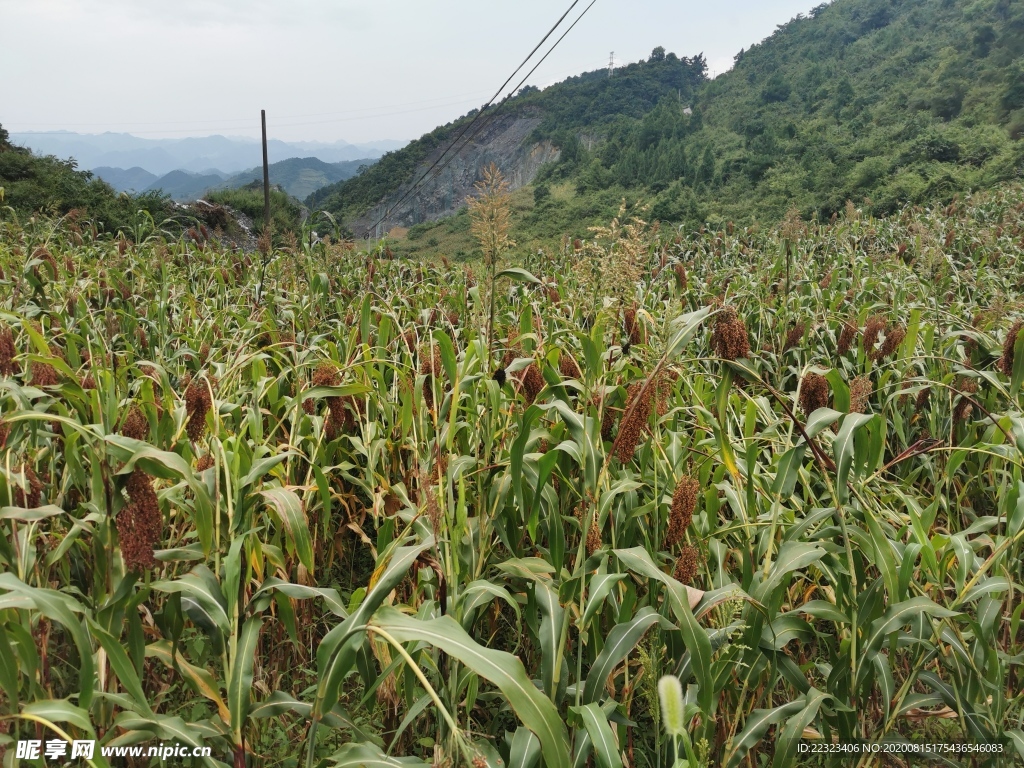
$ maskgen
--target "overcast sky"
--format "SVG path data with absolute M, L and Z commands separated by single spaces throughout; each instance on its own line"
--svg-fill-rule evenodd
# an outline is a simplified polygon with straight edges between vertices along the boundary
M 282 140 L 364 141 L 413 138 L 484 103 L 568 7 L 569 0 L 153 0 L 0 0 L 0 124 L 11 131 L 63 129 L 85 133 L 120 131 L 153 138 L 217 134 L 259 136 L 259 109 L 267 109 L 269 134 Z M 818 4 L 821 0 L 599 0 L 530 81 L 542 87 L 580 72 L 607 66 L 610 51 L 619 65 L 647 57 L 658 44 L 684 57 L 703 52 L 717 74 L 731 66 L 734 54 L 771 34 L 778 25 Z M 570 19 L 590 2 L 581 0 Z

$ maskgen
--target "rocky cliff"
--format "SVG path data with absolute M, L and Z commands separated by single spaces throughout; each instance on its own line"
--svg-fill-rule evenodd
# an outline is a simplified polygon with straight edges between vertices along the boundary
M 387 211 L 387 218 L 383 225 L 385 230 L 398 226 L 407 227 L 426 221 L 432 221 L 452 214 L 466 204 L 466 197 L 474 193 L 474 186 L 482 177 L 483 169 L 493 163 L 499 168 L 514 190 L 531 183 L 543 164 L 559 160 L 560 150 L 549 141 L 533 142 L 530 137 L 543 120 L 539 115 L 498 114 L 480 119 L 484 126 L 477 131 L 480 124 L 467 133 L 467 137 L 476 131 L 471 142 L 462 148 L 448 166 L 436 176 L 436 168 L 413 194 L 397 205 L 415 181 L 419 180 L 443 152 L 447 144 L 438 147 L 421 162 L 405 184 L 379 204 L 351 222 L 350 229 L 359 234 L 366 233 Z M 438 167 L 444 166 L 453 156 L 449 153 Z M 463 147 L 464 139 L 457 146 Z

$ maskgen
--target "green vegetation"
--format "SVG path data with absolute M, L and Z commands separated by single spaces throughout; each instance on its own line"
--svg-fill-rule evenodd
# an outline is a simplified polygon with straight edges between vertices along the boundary
M 670 54 L 656 60 L 632 64 L 617 71 L 616 77 L 610 79 L 605 71 L 586 73 L 544 90 L 528 87 L 502 105 L 488 111 L 482 121 L 490 120 L 493 115 L 540 117 L 543 121 L 533 135 L 533 140 L 550 139 L 562 148 L 563 157 L 570 158 L 585 151 L 577 135 L 581 131 L 603 132 L 616 125 L 638 119 L 655 107 L 661 98 L 687 98 L 705 77 L 706 65 L 702 57 L 682 59 Z M 353 179 L 318 190 L 306 200 L 311 208 L 324 209 L 346 220 L 361 214 L 414 179 L 414 174 L 421 163 L 427 161 L 433 151 L 449 145 L 478 113 L 474 110 L 459 120 L 439 128 L 399 150 L 385 154 L 377 163 Z
M 77 210 L 75 215 L 87 216 L 100 228 L 108 233 L 127 232 L 140 224 L 140 212 L 144 212 L 155 221 L 160 222 L 173 214 L 173 205 L 162 193 L 150 193 L 134 196 L 118 194 L 107 184 L 93 177 L 91 173 L 76 170 L 75 161 L 65 161 L 52 157 L 36 157 L 27 150 L 10 144 L 8 132 L 0 126 L 0 187 L 3 191 L 2 204 L 9 206 L 20 215 L 39 213 L 61 216 Z
M 240 188 L 211 191 L 204 197 L 207 201 L 233 208 L 250 218 L 254 223 L 254 231 L 262 234 L 264 226 L 264 196 L 262 180 L 254 181 Z M 275 243 L 285 242 L 289 237 L 293 237 L 301 230 L 302 207 L 297 201 L 275 185 L 271 190 L 271 220 Z
M 363 169 L 371 166 L 377 161 L 370 159 L 356 160 L 328 163 L 313 157 L 292 158 L 269 164 L 269 174 L 271 183 L 279 187 L 293 197 L 302 200 L 320 188 L 355 176 Z M 258 167 L 245 172 L 234 175 L 219 185 L 213 186 L 238 187 L 256 181 L 262 182 L 262 167 Z
M 1024 145 L 1020 141 L 1024 115 L 1014 106 L 1024 48 L 1024 2 L 1017 0 L 950 1 L 840 0 L 781 26 L 771 38 L 738 56 L 734 70 L 706 85 L 697 103 L 702 125 L 686 143 L 687 154 L 680 180 L 657 196 L 654 214 L 666 218 L 779 219 L 791 207 L 825 217 L 842 210 L 846 200 L 871 201 L 870 209 L 882 215 L 907 202 L 927 202 L 1018 177 L 1024 167 Z M 618 165 L 605 154 L 600 159 L 624 185 L 632 167 L 671 165 L 672 142 L 662 140 L 640 154 L 638 141 L 620 149 Z M 654 130 L 664 137 L 672 121 L 663 116 Z
M 626 210 L 609 225 L 534 259 L 528 272 L 507 253 L 510 203 L 495 177 L 466 223 L 488 254 L 487 266 L 404 262 L 323 243 L 274 252 L 265 271 L 216 245 L 140 232 L 134 244 L 97 238 L 85 222 L 2 216 L 0 244 L 0 746 L 25 738 L 98 738 L 102 745 L 177 742 L 212 746 L 211 765 L 427 768 L 433 766 L 697 766 L 806 766 L 797 743 L 887 739 L 998 745 L 1006 763 L 1023 758 L 1024 406 L 1024 190 L 1013 186 L 934 208 L 907 208 L 881 219 L 851 205 L 830 225 L 789 217 L 779 229 L 732 227 L 690 234 L 649 226 Z
M 522 243 L 585 235 L 586 227 L 613 216 L 622 198 L 648 200 L 655 220 L 691 225 L 779 221 L 793 206 L 805 217 L 829 218 L 852 200 L 879 216 L 892 212 L 905 203 L 926 203 L 1021 177 L 1024 168 L 1024 4 L 1021 0 L 838 0 L 780 26 L 770 38 L 737 56 L 734 69 L 708 82 L 703 58 L 680 59 L 657 48 L 648 61 L 617 69 L 610 80 L 603 71 L 572 78 L 542 92 L 530 88 L 503 107 L 514 114 L 536 114 L 544 119 L 533 140 L 549 139 L 562 149 L 561 161 L 544 167 L 535 182 L 537 215 L 520 219 L 514 235 Z M 429 149 L 444 141 L 462 121 L 430 134 L 428 144 L 400 151 L 365 178 L 320 191 L 309 203 L 348 218 L 361 214 L 413 179 L 413 171 Z M 569 185 L 573 194 L 557 197 L 544 194 L 558 184 Z

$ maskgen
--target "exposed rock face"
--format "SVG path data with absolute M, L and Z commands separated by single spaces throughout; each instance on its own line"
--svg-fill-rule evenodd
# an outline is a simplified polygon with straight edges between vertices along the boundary
M 496 164 L 514 190 L 531 183 L 543 164 L 559 160 L 560 150 L 547 141 L 538 143 L 530 141 L 530 136 L 541 122 L 540 116 L 500 115 L 480 118 L 485 124 L 466 147 L 464 137 L 456 146 L 457 156 L 435 179 L 436 168 L 417 190 L 389 213 L 385 228 L 407 227 L 426 221 L 432 221 L 452 214 L 465 205 L 467 196 L 474 194 L 474 184 L 481 179 L 483 169 L 492 163 Z M 408 182 L 381 204 L 349 224 L 354 232 L 362 232 L 373 226 L 380 216 L 404 196 L 414 182 L 419 180 L 434 161 L 441 156 L 448 143 L 431 154 L 417 169 Z M 450 152 L 437 167 L 442 166 L 453 157 Z M 479 129 L 479 123 L 467 135 Z

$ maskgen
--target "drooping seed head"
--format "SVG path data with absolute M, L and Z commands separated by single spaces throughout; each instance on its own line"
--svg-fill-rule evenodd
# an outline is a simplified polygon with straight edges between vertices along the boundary
M 625 332 L 631 345 L 638 345 L 644 343 L 646 334 L 642 322 L 638 316 L 637 311 L 635 307 L 631 307 L 624 310 L 623 323 Z
M 1019 335 L 1024 328 L 1024 320 L 1017 320 L 1011 327 L 1004 342 L 1002 355 L 999 362 L 1000 369 L 1007 377 L 1012 376 L 1013 369 L 1015 361 L 1015 346 Z
M 531 363 L 523 374 L 523 392 L 525 400 L 528 404 L 532 404 L 543 389 L 545 385 L 544 379 L 536 363 Z
M 0 327 L 0 377 L 11 377 L 16 375 L 20 371 L 20 367 L 15 359 L 17 352 L 14 341 L 13 331 L 8 327 Z
M 126 485 L 130 503 L 120 511 L 115 520 L 122 554 L 129 570 L 140 572 L 146 569 L 155 568 L 158 564 L 154 556 L 154 550 L 161 540 L 163 520 L 156 494 L 152 485 L 152 478 L 140 469 L 136 468 L 130 475 Z
M 625 463 L 630 461 L 646 427 L 650 416 L 655 386 L 652 385 L 644 387 L 645 382 L 636 382 L 628 388 L 627 402 L 616 440 L 616 455 L 620 462 Z
M 906 330 L 901 324 L 887 330 L 883 343 L 877 354 L 877 360 L 882 360 L 890 356 L 899 348 L 906 336 Z
M 869 317 L 866 323 L 863 338 L 863 343 L 865 352 L 869 359 L 876 360 L 877 354 L 875 347 L 879 337 L 884 331 L 887 325 L 885 318 L 879 315 L 874 315 Z
M 564 378 L 573 379 L 581 379 L 582 375 L 581 371 L 577 363 L 573 357 L 566 353 L 561 353 L 559 360 L 559 371 Z
M 711 342 L 717 356 L 730 361 L 748 357 L 750 353 L 749 337 L 744 323 L 733 306 L 726 306 L 716 317 Z
M 188 415 L 187 432 L 191 442 L 198 442 L 202 437 L 206 428 L 206 417 L 212 406 L 211 390 L 214 384 L 212 380 L 197 378 L 189 382 L 184 394 L 186 409 Z
M 691 545 L 686 545 L 681 550 L 674 569 L 673 576 L 676 580 L 686 585 L 692 585 L 698 571 L 700 563 L 700 553 L 698 549 Z
M 122 435 L 137 440 L 144 441 L 148 439 L 150 430 L 149 423 L 142 410 L 137 404 L 133 404 L 125 418 L 120 431 Z
M 29 366 L 32 385 L 38 387 L 46 387 L 59 385 L 60 380 L 59 375 L 54 367 L 46 363 L 36 361 L 32 361 Z
M 873 390 L 873 386 L 869 377 L 864 375 L 856 377 L 851 383 L 850 388 L 850 413 L 865 413 L 871 394 Z
M 26 509 L 33 509 L 40 506 L 43 486 L 32 466 L 25 462 L 21 468 L 24 480 L 24 488 L 19 484 L 15 484 L 13 497 L 14 505 Z
M 837 346 L 838 355 L 845 356 L 849 351 L 855 341 L 859 331 L 858 326 L 854 323 L 845 320 L 841 331 Z
M 915 399 L 915 411 L 920 412 L 924 410 L 928 405 L 931 393 L 931 387 L 925 387 L 919 391 Z
M 960 377 L 954 386 L 955 390 L 961 394 L 953 410 L 953 417 L 955 422 L 962 422 L 967 420 L 971 416 L 974 406 L 972 401 L 973 395 L 977 393 L 979 389 L 978 382 L 972 378 L 966 377 Z
M 685 266 L 680 262 L 675 264 L 674 269 L 677 286 L 680 291 L 686 291 L 688 279 Z
M 586 541 L 586 547 L 588 556 L 592 555 L 602 547 L 603 543 L 601 530 L 598 524 L 598 515 L 595 514 L 590 528 L 587 534 Z
M 683 476 L 677 484 L 673 495 L 668 525 L 665 537 L 665 549 L 670 548 L 682 540 L 691 522 L 698 498 L 699 488 L 698 480 L 689 476 Z
M 806 324 L 802 322 L 795 322 L 789 329 L 787 333 L 784 345 L 783 352 L 787 351 L 792 348 L 797 347 L 802 341 L 806 328 Z
M 805 414 L 809 415 L 818 409 L 828 406 L 829 392 L 829 385 L 825 378 L 813 372 L 808 372 L 802 379 L 800 390 L 800 406 Z

